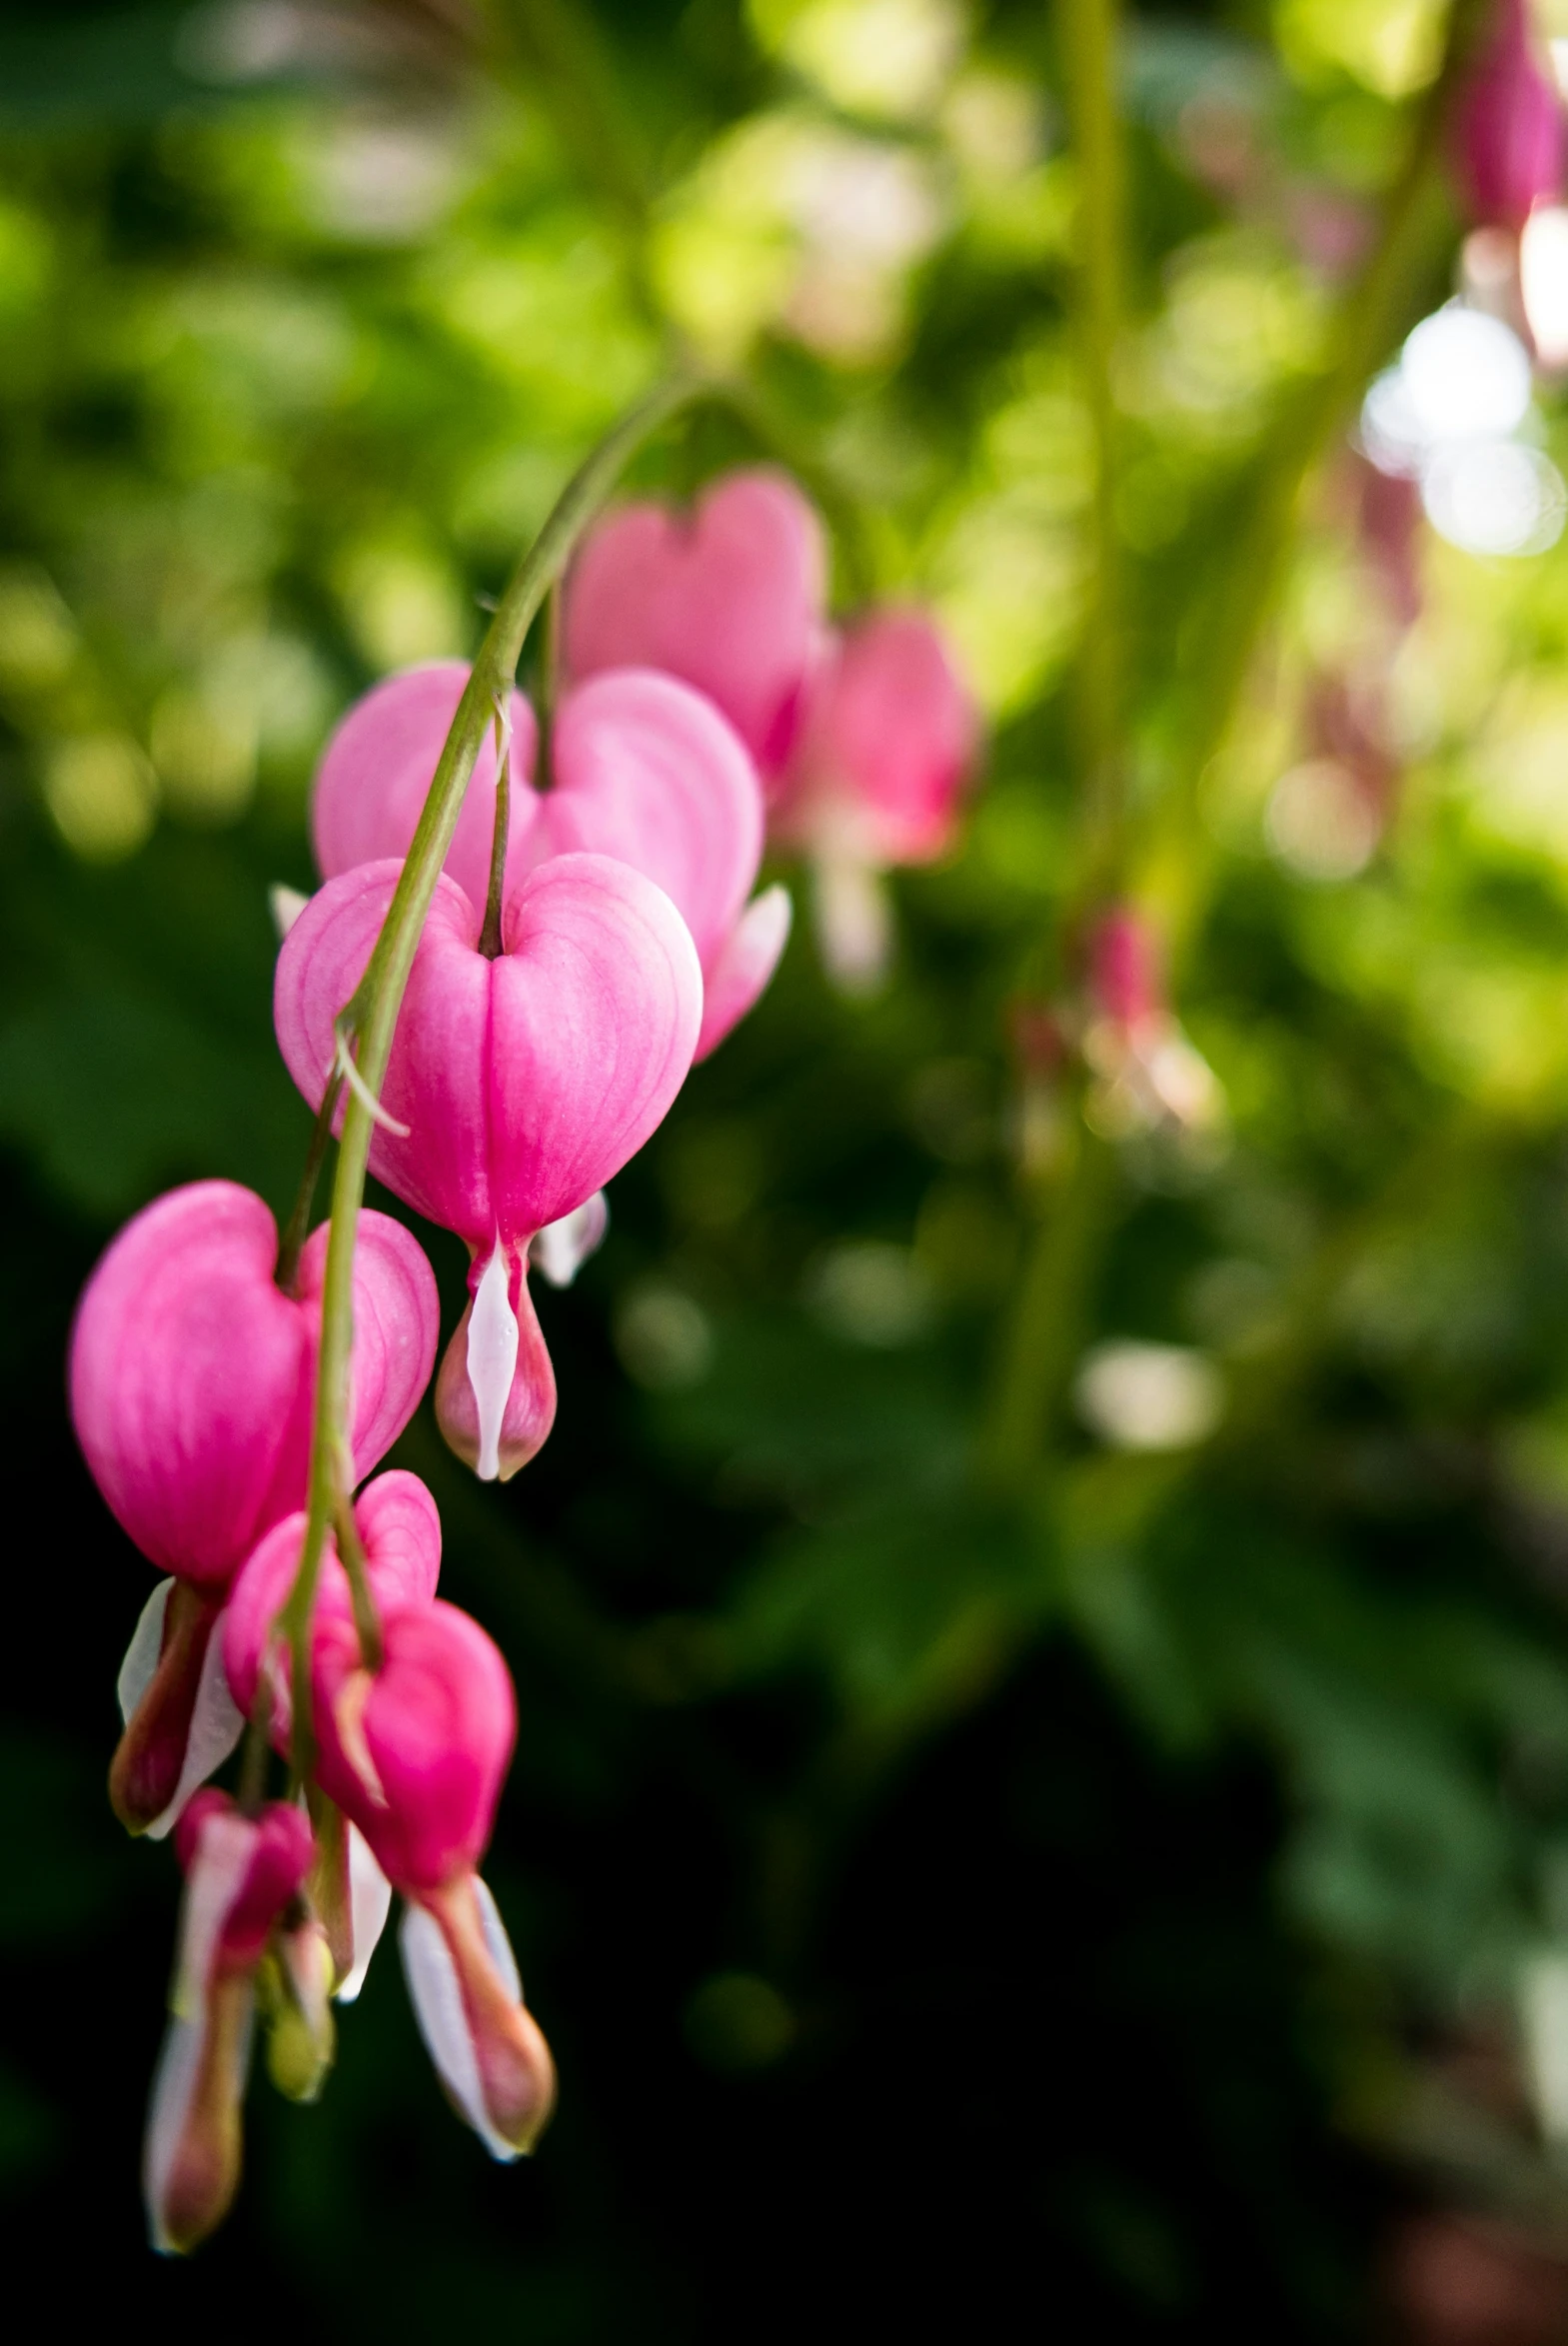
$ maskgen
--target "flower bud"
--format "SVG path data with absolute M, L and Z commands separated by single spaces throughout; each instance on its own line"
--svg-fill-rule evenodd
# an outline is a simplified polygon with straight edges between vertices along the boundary
M 152 2096 L 143 2173 L 153 2244 L 163 2253 L 188 2253 L 222 2222 L 238 2186 L 242 2161 L 241 2109 L 249 2062 L 256 1975 L 277 1925 L 297 1901 L 312 1855 L 310 1828 L 299 1808 L 271 1802 L 257 1818 L 244 1817 L 222 1793 L 204 1792 L 191 1801 L 177 1831 L 176 1846 L 187 1876 L 172 2012 Z

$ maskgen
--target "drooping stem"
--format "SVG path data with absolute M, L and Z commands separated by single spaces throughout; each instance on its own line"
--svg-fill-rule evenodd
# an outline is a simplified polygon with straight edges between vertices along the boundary
M 375 1673 L 381 1667 L 384 1651 L 379 1611 L 370 1585 L 366 1555 L 357 1526 L 351 1493 L 341 1490 L 335 1510 L 334 1526 L 338 1552 L 349 1580 L 356 1628 L 359 1637 L 363 1666 Z
M 292 1651 L 294 1773 L 303 1779 L 314 1759 L 309 1670 L 310 1625 L 326 1536 L 353 1468 L 349 1461 L 349 1382 L 353 1337 L 353 1265 L 374 1121 L 370 1100 L 380 1096 L 399 1012 L 432 896 L 454 836 L 468 784 L 498 700 L 505 706 L 527 631 L 544 598 L 638 445 L 704 386 L 695 371 L 671 375 L 615 425 L 568 484 L 535 542 L 523 558 L 498 605 L 460 702 L 384 923 L 360 986 L 338 1020 L 339 1033 L 353 1035 L 360 1086 L 350 1089 L 339 1147 L 326 1265 L 306 1531 L 296 1578 L 277 1622 Z
M 1094 439 L 1093 574 L 1081 660 L 1081 715 L 1085 769 L 1087 850 L 1083 888 L 1091 899 L 1115 885 L 1123 855 L 1126 804 L 1124 616 L 1117 511 L 1118 439 L 1114 375 L 1122 319 L 1123 163 L 1117 80 L 1119 0 L 1056 0 L 1057 41 L 1078 176 L 1077 336 L 1082 379 Z

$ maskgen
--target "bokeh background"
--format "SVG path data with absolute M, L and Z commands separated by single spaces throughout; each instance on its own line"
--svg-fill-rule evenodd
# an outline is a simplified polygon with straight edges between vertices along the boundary
M 1057 18 L 1037 0 L 168 0 L 111 8 L 42 0 L 0 11 L 0 1467 L 10 1519 L 0 1755 L 0 2202 L 14 2270 L 47 2270 L 55 2303 L 246 2341 L 497 2332 L 549 2345 L 897 2334 L 1542 2342 L 1568 2335 L 1568 576 L 1559 382 L 1543 366 L 1491 492 L 1427 496 L 1351 447 L 1365 386 L 1452 291 L 1492 298 L 1436 145 L 1375 302 L 1356 291 L 1437 71 L 1446 11 L 1423 0 L 1145 6 L 1122 27 L 1126 317 L 1115 358 L 1117 628 L 1134 894 L 1170 966 L 1179 1114 L 1094 1055 L 1079 943 L 1093 837 L 1079 687 L 1095 663 L 1094 423 L 1079 354 L 1080 199 Z M 305 792 L 334 715 L 391 667 L 474 650 L 496 589 L 578 458 L 660 367 L 673 333 L 745 372 L 747 400 L 665 433 L 632 478 L 681 495 L 734 461 L 793 463 L 831 519 L 838 605 L 912 593 L 939 610 L 988 713 L 988 767 L 955 855 L 896 884 L 896 967 L 874 1000 L 837 999 L 802 918 L 779 981 L 614 1188 L 612 1237 L 570 1294 L 540 1301 L 562 1391 L 556 1434 L 517 1482 L 483 1491 L 444 1453 L 426 1407 L 395 1455 L 430 1479 L 448 1527 L 447 1587 L 499 1635 L 519 1681 L 523 1734 L 489 1871 L 564 2075 L 560 2118 L 529 2168 L 497 2171 L 445 2110 L 384 1953 L 314 2110 L 253 2088 L 245 2194 L 225 2234 L 183 2269 L 145 2251 L 136 2166 L 179 1894 L 169 1851 L 126 1844 L 104 1801 L 116 1666 L 151 1579 L 96 1497 L 69 1437 L 61 1371 L 74 1293 L 117 1222 L 173 1181 L 224 1173 L 287 1208 L 310 1127 L 271 1046 L 269 883 L 309 887 Z M 1008 1322 L 1027 1292 L 1043 1356 L 1023 1469 L 983 1473 Z M 423 1228 L 455 1317 L 462 1249 Z

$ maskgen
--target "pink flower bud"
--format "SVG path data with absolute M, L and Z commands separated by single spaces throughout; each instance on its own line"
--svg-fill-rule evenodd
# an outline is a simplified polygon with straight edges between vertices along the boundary
M 188 1876 L 172 2014 L 154 2088 L 146 2142 L 144 2179 L 153 2243 L 163 2253 L 186 2253 L 207 2237 L 225 2215 L 238 2186 L 242 2154 L 240 2114 L 249 2061 L 256 1971 L 277 1926 L 297 1899 L 313 1856 L 310 1826 L 297 1807 L 270 1802 L 258 1818 L 244 1817 L 224 1793 L 205 1792 L 190 1803 L 176 1842 Z
M 1520 231 L 1537 204 L 1554 202 L 1562 188 L 1564 139 L 1561 102 L 1533 37 L 1528 0 L 1497 0 L 1492 28 L 1477 57 L 1456 105 L 1454 127 L 1455 160 L 1465 199 L 1474 223 Z
M 274 1285 L 277 1229 L 264 1200 L 232 1182 L 211 1179 L 176 1190 L 148 1205 L 115 1239 L 92 1274 L 79 1306 L 72 1338 L 69 1375 L 73 1421 L 90 1469 L 117 1519 L 154 1564 L 217 1594 L 265 1528 L 304 1502 L 328 1225 L 320 1226 L 305 1245 L 292 1295 Z M 356 1255 L 353 1444 L 357 1476 L 369 1470 L 407 1423 L 429 1379 L 440 1320 L 434 1276 L 415 1238 L 388 1216 L 366 1212 Z
M 1091 930 L 1088 951 L 1089 988 L 1093 1015 L 1132 1035 L 1164 1015 L 1166 1004 L 1155 939 L 1148 925 L 1130 907 L 1118 906 L 1105 913 Z
M 354 1504 L 355 1523 L 365 1555 L 367 1577 L 378 1611 L 404 1610 L 432 1602 L 438 1582 L 442 1543 L 440 1519 L 434 1499 L 419 1477 L 401 1469 L 386 1472 L 367 1485 Z M 223 1617 L 224 1668 L 236 1701 L 247 1716 L 254 1711 L 262 1659 L 272 1641 L 275 1623 L 292 1590 L 302 1551 L 307 1518 L 303 1509 L 271 1529 L 236 1576 Z M 315 1617 L 353 1623 L 353 1605 L 348 1576 L 339 1558 L 335 1534 L 329 1530 L 316 1584 Z M 272 1656 L 275 1708 L 272 1732 L 281 1745 L 288 1741 L 290 1684 L 287 1652 L 280 1647 Z
M 781 834 L 824 854 L 845 853 L 872 867 L 924 863 L 941 855 L 951 842 L 960 795 L 972 772 L 979 736 L 978 712 L 932 617 L 917 610 L 882 609 L 870 612 L 846 633 L 818 684 L 801 748 L 775 820 Z
M 525 2005 L 510 1945 L 492 1899 L 474 1870 L 487 1844 L 516 1732 L 515 1700 L 505 1662 L 485 1631 L 454 1606 L 439 1601 L 383 1617 L 383 1665 L 374 1675 L 364 1667 L 352 1623 L 324 1617 L 315 1644 L 314 1689 L 321 1785 L 363 1835 L 390 1880 L 412 1903 L 402 1931 L 405 1966 L 420 2025 L 437 2066 L 460 2109 L 499 2158 L 532 2148 L 554 2105 L 555 2077 L 549 2049 Z
M 763 791 L 747 747 L 712 702 L 671 676 L 625 669 L 597 677 L 563 699 L 552 736 L 553 789 L 541 796 L 530 784 L 534 720 L 513 732 L 528 744 L 526 762 L 515 752 L 506 870 L 509 895 L 528 873 L 559 854 L 585 850 L 626 862 L 666 891 L 691 930 L 705 976 L 706 1000 L 698 1056 L 706 1056 L 755 1002 L 772 976 L 788 932 L 788 897 L 778 887 L 747 905 L 763 857 Z M 330 744 L 315 785 L 314 818 L 318 860 L 327 879 L 376 859 L 406 855 L 446 732 L 468 679 L 461 663 L 405 671 L 378 687 L 350 712 Z M 495 756 L 473 779 L 446 869 L 481 913 L 487 901 L 495 809 Z
M 826 561 L 820 522 L 811 506 L 785 474 L 765 469 L 732 471 L 708 488 L 689 515 L 652 503 L 632 503 L 607 519 L 587 538 L 567 581 L 563 632 L 567 670 L 577 681 L 606 669 L 643 666 L 681 677 L 711 698 L 735 726 L 769 782 L 781 774 L 793 748 L 807 687 L 823 649 Z
M 406 1201 L 464 1237 L 481 1264 L 472 1307 L 454 1341 L 474 1394 L 473 1432 L 487 1467 L 538 1444 L 553 1412 L 540 1343 L 524 1339 L 522 1266 L 535 1233 L 580 1207 L 640 1148 L 664 1117 L 690 1066 L 702 1019 L 702 974 L 687 926 L 665 893 L 627 865 L 599 855 L 565 854 L 539 867 L 513 893 L 504 916 L 501 955 L 491 961 L 479 952 L 480 916 L 459 886 L 442 876 L 416 953 L 383 1091 L 383 1108 L 406 1132 L 376 1129 L 370 1167 Z M 361 867 L 325 885 L 292 930 L 279 955 L 274 1013 L 283 1058 L 308 1101 L 320 1101 L 334 1060 L 336 1013 L 358 984 L 391 900 L 400 866 L 387 862 Z M 443 1372 L 447 1422 L 457 1427 L 450 1364 Z

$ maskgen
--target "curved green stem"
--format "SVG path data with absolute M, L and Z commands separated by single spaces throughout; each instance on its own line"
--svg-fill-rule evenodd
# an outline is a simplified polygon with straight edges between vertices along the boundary
M 358 1086 L 350 1088 L 338 1153 L 326 1265 L 306 1533 L 295 1581 L 276 1625 L 291 1647 L 293 1696 L 293 1771 L 302 1780 L 314 1760 L 309 1673 L 310 1625 L 327 1532 L 352 1479 L 348 1434 L 353 1322 L 353 1265 L 374 1121 L 370 1101 L 379 1096 L 387 1070 L 398 1016 L 430 903 L 455 833 L 469 781 L 498 700 L 505 706 L 525 638 L 543 600 L 637 447 L 704 386 L 695 371 L 669 377 L 615 425 L 568 484 L 536 541 L 523 558 L 498 605 L 460 702 L 380 935 L 356 994 L 339 1018 L 339 1032 L 354 1038 Z

